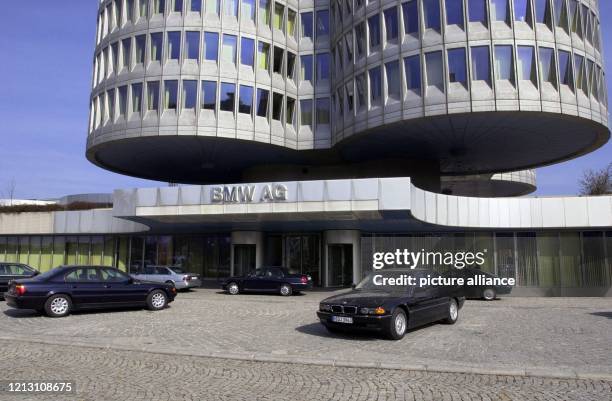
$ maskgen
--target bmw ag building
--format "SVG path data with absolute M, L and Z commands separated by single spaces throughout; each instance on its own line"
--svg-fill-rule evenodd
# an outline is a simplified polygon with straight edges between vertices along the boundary
M 93 164 L 114 172 L 173 184 L 156 188 L 116 189 L 109 205 L 85 210 L 0 214 L 0 260 L 21 261 L 44 270 L 62 263 L 104 264 L 135 272 L 152 265 L 178 265 L 213 280 L 266 265 L 286 266 L 292 271 L 310 274 L 318 287 L 342 287 L 357 281 L 372 269 L 369 254 L 390 244 L 418 249 L 486 249 L 484 270 L 516 279 L 515 293 L 530 295 L 612 295 L 612 196 L 528 197 L 537 187 L 534 168 L 563 162 L 597 150 L 609 140 L 607 91 L 598 0 L 101 0 L 98 7 L 86 156 Z

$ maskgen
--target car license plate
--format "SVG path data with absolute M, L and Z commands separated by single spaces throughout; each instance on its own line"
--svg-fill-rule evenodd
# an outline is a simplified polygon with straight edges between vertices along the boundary
M 338 316 L 332 316 L 331 318 L 332 322 L 340 323 L 351 324 L 353 323 L 353 319 L 352 317 Z

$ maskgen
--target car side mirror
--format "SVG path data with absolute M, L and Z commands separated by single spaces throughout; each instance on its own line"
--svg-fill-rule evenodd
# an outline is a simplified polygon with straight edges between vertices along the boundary
M 356 284 L 354 283 L 351 284 L 351 289 L 355 289 L 356 288 Z
M 130 277 L 129 277 L 127 281 L 127 284 L 134 284 L 134 278 Z

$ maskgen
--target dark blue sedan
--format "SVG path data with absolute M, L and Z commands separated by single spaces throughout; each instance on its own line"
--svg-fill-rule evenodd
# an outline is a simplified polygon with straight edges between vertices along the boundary
M 171 285 L 163 283 L 156 283 L 136 280 L 117 269 L 109 267 L 85 266 L 61 266 L 32 278 L 11 281 L 8 291 L 4 296 L 8 305 L 15 308 L 26 309 L 34 309 L 51 317 L 62 317 L 68 315 L 72 310 L 140 306 L 145 306 L 151 310 L 160 310 L 166 307 L 168 303 L 173 301 L 176 295 L 176 289 Z

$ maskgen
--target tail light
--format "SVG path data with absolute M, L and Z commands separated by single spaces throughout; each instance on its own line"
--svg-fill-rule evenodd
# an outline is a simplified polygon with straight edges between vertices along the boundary
M 15 287 L 15 291 L 18 296 L 24 295 L 26 291 L 26 289 L 25 285 L 21 284 L 16 284 Z
M 306 275 L 302 275 L 301 278 L 301 283 L 306 284 L 308 283 L 308 277 Z

